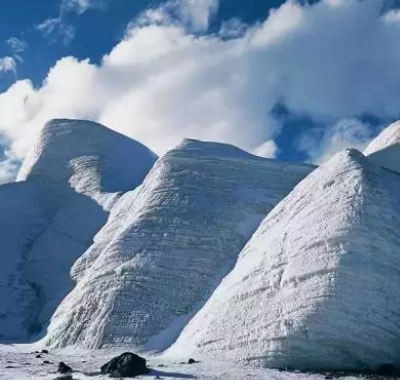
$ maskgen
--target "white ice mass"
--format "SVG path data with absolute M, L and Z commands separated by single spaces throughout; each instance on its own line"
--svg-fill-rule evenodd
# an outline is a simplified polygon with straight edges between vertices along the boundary
M 95 238 L 95 242 L 83 256 L 73 265 L 72 274 L 77 284 L 75 288 L 62 303 L 53 317 L 46 340 L 50 344 L 58 347 L 76 344 L 91 348 L 97 348 L 112 345 L 146 345 L 147 349 L 163 349 L 172 343 L 188 319 L 207 298 L 220 280 L 233 266 L 241 249 L 267 213 L 303 178 L 314 168 L 310 165 L 298 164 L 283 164 L 279 162 L 254 156 L 228 145 L 187 140 L 158 161 L 138 190 L 126 193 L 113 208 L 108 222 Z
M 21 305 L 30 302 L 31 306 L 25 318 L 25 328 L 19 330 L 22 338 L 29 332 L 39 332 L 45 326 L 56 307 L 71 289 L 73 285 L 69 273 L 73 264 L 92 243 L 94 234 L 106 223 L 110 209 L 124 192 L 139 185 L 155 161 L 157 157 L 144 146 L 94 122 L 75 120 L 53 120 L 46 124 L 38 137 L 30 154 L 23 164 L 18 177 L 18 183 L 0 187 L 0 205 L 7 204 L 10 209 L 15 202 L 15 211 L 8 214 L 7 221 L 11 219 L 18 229 L 25 228 L 28 245 L 16 235 L 7 233 L 11 227 L 2 230 L 5 235 L 2 240 L 18 239 L 19 245 L 9 249 L 6 257 L 8 262 L 12 259 L 23 273 L 24 281 L 29 283 L 30 291 L 24 289 L 24 294 L 19 296 Z M 38 234 L 37 217 L 41 212 L 46 221 Z M 16 336 L 0 322 L 0 331 L 5 327 L 4 340 Z M 12 267 L 7 265 L 6 270 L 10 271 Z M 28 297 L 28 293 L 33 293 L 34 297 Z M 10 185 L 16 187 L 7 190 Z
M 292 368 L 309 370 L 334 369 L 356 370 L 374 368 L 387 364 L 400 365 L 399 349 L 400 345 L 400 254 L 400 176 L 376 165 L 356 150 L 347 150 L 338 154 L 307 177 L 266 218 L 241 253 L 235 268 L 223 281 L 204 307 L 187 326 L 170 352 L 177 354 L 187 353 L 198 357 L 207 355 L 226 360 L 240 360 L 274 368 Z
M 18 176 L 18 182 L 0 186 L 0 352 L 9 357 L 14 346 L 1 345 L 42 339 L 36 344 L 57 348 L 92 349 L 163 351 L 165 360 L 193 356 L 207 363 L 236 363 L 238 373 L 245 374 L 241 363 L 274 368 L 291 368 L 305 370 L 352 370 L 373 369 L 386 364 L 400 365 L 400 122 L 390 125 L 361 153 L 355 150 L 342 151 L 320 167 L 298 163 L 286 163 L 254 156 L 230 145 L 192 140 L 187 140 L 160 158 L 141 144 L 93 122 L 63 119 L 50 121 L 42 130 Z M 225 371 L 216 377 L 200 374 L 199 378 L 227 378 Z M 21 349 L 16 348 L 16 357 L 24 358 Z

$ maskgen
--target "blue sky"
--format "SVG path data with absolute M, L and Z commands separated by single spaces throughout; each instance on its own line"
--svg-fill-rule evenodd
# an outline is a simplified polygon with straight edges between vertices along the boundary
M 177 144 L 183 137 L 229 142 L 260 155 L 282 159 L 320 162 L 339 150 L 351 145 L 361 150 L 383 126 L 400 116 L 400 16 L 396 1 L 364 0 L 281 1 L 277 0 L 173 0 L 165 1 L 143 0 L 3 0 L 0 6 L 0 135 L 5 155 L 0 167 L 0 182 L 12 178 L 18 161 L 24 158 L 37 132 L 47 119 L 55 117 L 91 118 L 141 141 L 160 154 Z

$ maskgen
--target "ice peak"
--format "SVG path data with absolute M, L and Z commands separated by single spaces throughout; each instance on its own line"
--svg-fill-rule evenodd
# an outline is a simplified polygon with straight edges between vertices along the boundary
M 400 121 L 393 123 L 385 129 L 369 144 L 364 153 L 369 159 L 378 165 L 385 168 L 396 172 L 400 172 Z
M 98 123 L 87 120 L 54 119 L 47 122 L 39 134 L 30 153 L 25 160 L 18 175 L 18 180 L 28 180 L 37 183 L 44 191 L 40 192 L 46 197 L 46 207 L 50 213 L 55 212 L 58 206 L 63 203 L 64 196 L 67 189 L 72 187 L 79 192 L 78 188 L 84 179 L 85 184 L 95 184 L 97 191 L 114 192 L 127 191 L 139 185 L 155 161 L 157 156 L 142 144 L 112 130 Z
M 376 138 L 372 140 L 363 153 L 368 156 L 376 152 L 400 143 L 400 121 L 396 121 L 383 130 Z
M 400 287 L 400 278 L 396 271 L 400 263 L 398 252 L 400 220 L 399 176 L 378 167 L 356 150 L 350 149 L 339 153 L 315 170 L 296 186 L 294 190 L 269 213 L 242 251 L 234 269 L 226 276 L 204 306 L 187 325 L 168 353 L 172 356 L 193 356 L 201 359 L 213 357 L 218 360 L 241 361 L 273 368 L 356 370 L 374 369 L 386 363 L 398 366 L 399 360 L 394 353 L 400 330 L 397 325 L 390 323 L 398 312 L 399 296 L 391 290 Z
M 230 159 L 247 159 L 261 160 L 265 161 L 265 158 L 261 158 L 253 155 L 235 146 L 228 144 L 224 143 L 207 141 L 203 141 L 199 140 L 186 138 L 175 148 L 171 152 L 175 153 L 179 151 L 198 157 L 214 157 Z

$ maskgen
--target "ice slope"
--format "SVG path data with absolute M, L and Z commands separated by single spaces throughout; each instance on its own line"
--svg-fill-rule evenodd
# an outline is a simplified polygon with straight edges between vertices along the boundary
M 39 304 L 38 313 L 31 324 L 39 331 L 48 321 L 57 306 L 73 286 L 69 273 L 72 266 L 78 257 L 82 255 L 91 244 L 94 236 L 107 220 L 110 209 L 125 191 L 133 189 L 139 185 L 156 160 L 156 155 L 139 143 L 115 132 L 99 124 L 90 121 L 61 119 L 48 122 L 41 132 L 30 154 L 25 161 L 17 178 L 38 187 L 39 198 L 49 222 L 42 234 L 36 239 L 26 257 L 25 267 L 28 280 L 33 284 L 37 298 L 32 302 Z
M 138 190 L 125 194 L 113 208 L 107 225 L 97 234 L 94 245 L 73 265 L 72 274 L 77 285 L 62 303 L 53 316 L 46 339 L 47 344 L 60 347 L 75 344 L 90 348 L 97 348 L 110 345 L 144 345 L 148 349 L 164 349 L 174 340 L 190 316 L 205 300 L 220 280 L 233 265 L 239 252 L 266 214 L 303 178 L 315 167 L 309 165 L 284 163 L 253 156 L 230 145 L 187 140 L 178 147 L 168 153 L 158 161 Z
M 356 150 L 347 150 L 338 154 L 307 177 L 268 215 L 241 253 L 234 269 L 223 281 L 203 308 L 190 322 L 169 351 L 169 355 L 207 357 L 222 360 L 244 361 L 272 368 L 321 369 L 352 369 L 373 368 L 383 364 L 400 364 L 400 176 L 377 166 Z
M 369 157 L 370 160 L 374 162 L 378 165 L 397 172 L 400 173 L 400 121 L 397 121 L 386 128 L 369 144 L 364 152 L 365 155 Z
M 29 308 L 33 293 L 31 288 L 25 279 L 22 265 L 24 261 L 24 255 L 32 242 L 44 227 L 46 222 L 41 208 L 37 200 L 37 193 L 35 187 L 29 184 L 23 182 L 19 183 L 0 185 L 0 230 L 1 234 L 0 253 L 0 342 L 17 341 L 27 337 L 23 334 L 30 311 Z

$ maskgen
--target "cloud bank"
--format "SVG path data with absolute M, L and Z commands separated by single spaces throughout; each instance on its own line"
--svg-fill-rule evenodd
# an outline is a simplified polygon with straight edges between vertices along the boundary
M 48 119 L 58 117 L 90 118 L 140 141 L 160 154 L 176 145 L 184 137 L 227 142 L 271 157 L 277 152 L 273 140 L 283 128 L 272 112 L 278 103 L 283 104 L 292 113 L 306 116 L 335 132 L 340 119 L 351 120 L 367 113 L 382 118 L 393 118 L 399 116 L 400 80 L 400 12 L 394 11 L 382 15 L 382 1 L 334 0 L 323 0 L 314 5 L 302 5 L 290 0 L 272 12 L 263 22 L 244 28 L 240 22 L 232 22 L 219 33 L 211 35 L 203 34 L 218 5 L 216 1 L 208 0 L 178 2 L 174 0 L 156 10 L 149 11 L 132 22 L 123 39 L 103 59 L 100 65 L 94 65 L 88 60 L 80 61 L 73 57 L 66 57 L 58 61 L 50 70 L 45 81 L 36 89 L 29 80 L 19 80 L 0 96 L 0 132 L 11 141 L 10 152 L 19 159 L 25 156 L 37 132 Z M 308 150 L 311 158 L 324 156 L 324 152 L 315 153 L 310 146 Z M 359 133 L 348 139 L 357 146 Z M 370 133 L 368 127 L 362 139 Z M 327 152 L 333 146 L 327 143 Z

